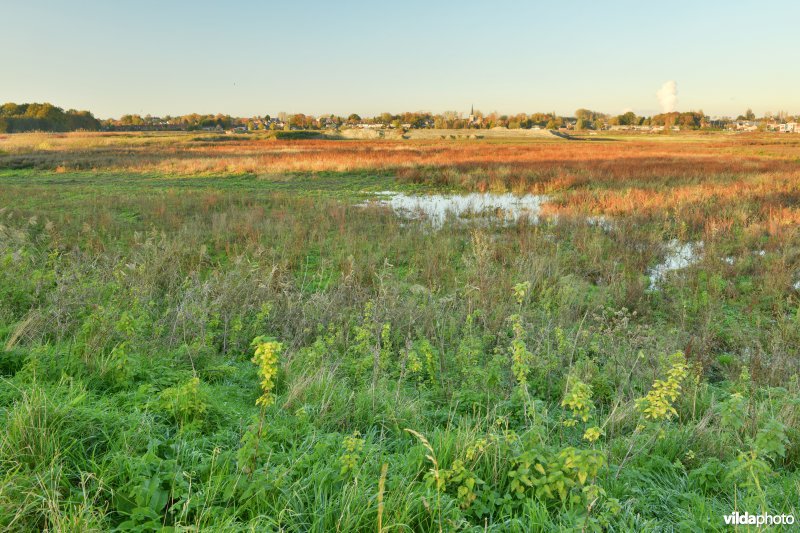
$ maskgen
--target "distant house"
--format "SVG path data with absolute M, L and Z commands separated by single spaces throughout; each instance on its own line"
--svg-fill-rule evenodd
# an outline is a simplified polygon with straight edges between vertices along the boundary
M 794 121 L 789 123 L 784 123 L 779 125 L 778 130 L 783 133 L 794 133 L 792 132 L 800 133 L 800 125 Z
M 285 125 L 283 121 L 278 118 L 271 118 L 263 123 L 266 129 L 271 129 L 275 130 L 276 129 L 280 130 L 284 129 Z
M 338 125 L 335 120 L 329 117 L 325 117 L 327 118 L 321 119 L 321 121 L 322 127 L 326 129 L 337 129 Z
M 739 120 L 741 121 L 736 121 L 731 124 L 731 129 L 738 131 L 757 131 L 759 124 L 755 121 L 743 121 Z

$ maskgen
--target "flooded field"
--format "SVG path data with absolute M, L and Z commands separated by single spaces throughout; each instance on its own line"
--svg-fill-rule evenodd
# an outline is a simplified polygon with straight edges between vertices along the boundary
M 538 222 L 542 204 L 548 200 L 546 196 L 529 194 L 520 196 L 508 193 L 503 194 L 485 193 L 451 194 L 412 195 L 391 191 L 378 192 L 378 199 L 369 202 L 389 206 L 399 216 L 411 219 L 423 219 L 429 221 L 434 228 L 440 229 L 451 216 L 455 221 L 478 220 L 485 222 L 513 223 L 523 220 L 533 223 Z
M 667 253 L 663 261 L 650 270 L 648 274 L 650 282 L 649 289 L 658 289 L 660 284 L 665 280 L 666 276 L 669 272 L 686 268 L 700 260 L 703 243 L 698 242 L 681 243 L 674 239 L 667 243 Z

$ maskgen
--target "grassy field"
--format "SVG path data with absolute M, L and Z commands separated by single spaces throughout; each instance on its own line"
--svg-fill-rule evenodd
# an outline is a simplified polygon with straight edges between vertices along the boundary
M 0 136 L 0 428 L 0 529 L 13 531 L 200 530 L 237 531 L 723 531 L 727 513 L 799 514 L 800 473 L 800 136 L 714 133 L 562 139 L 303 140 L 194 134 L 25 134 Z M 407 220 L 369 198 L 386 189 L 412 194 L 482 192 L 547 195 L 539 223 L 483 224 L 452 220 L 439 230 L 422 219 Z M 693 252 L 681 268 L 661 268 L 681 246 Z

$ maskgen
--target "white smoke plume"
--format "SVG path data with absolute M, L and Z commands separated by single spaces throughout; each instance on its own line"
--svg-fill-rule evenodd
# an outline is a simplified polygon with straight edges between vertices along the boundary
M 668 113 L 676 110 L 677 102 L 677 84 L 673 79 L 664 83 L 656 93 L 662 113 Z

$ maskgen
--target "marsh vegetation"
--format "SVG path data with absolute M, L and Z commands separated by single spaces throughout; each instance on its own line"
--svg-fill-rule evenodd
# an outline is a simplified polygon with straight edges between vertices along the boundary
M 27 134 L 0 137 L 0 427 L 0 530 L 233 530 L 338 531 L 723 530 L 723 516 L 734 511 L 798 514 L 800 427 L 800 142 L 782 136 L 721 134 L 585 141 L 348 141 L 257 139 L 224 141 L 192 135 Z M 445 217 L 402 216 L 381 190 L 419 199 L 490 192 L 515 205 L 535 197 L 535 217 L 508 217 L 473 225 Z

